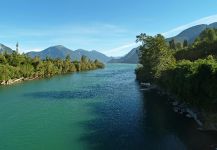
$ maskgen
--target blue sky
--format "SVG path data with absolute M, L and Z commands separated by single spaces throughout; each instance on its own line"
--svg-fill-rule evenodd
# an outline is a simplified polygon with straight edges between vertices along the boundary
M 161 33 L 168 37 L 175 35 L 186 28 L 198 24 L 205 23 L 209 23 L 217 21 L 217 0 L 27 0 L 1 0 L 0 17 L 0 42 L 15 49 L 15 45 L 18 40 L 20 46 L 21 52 L 34 51 L 38 51 L 54 45 L 63 45 L 73 50 L 75 50 L 80 48 L 88 50 L 97 50 L 110 56 L 121 56 L 125 54 L 131 49 L 136 47 L 135 41 L 135 37 L 142 32 L 152 35 L 159 33 Z

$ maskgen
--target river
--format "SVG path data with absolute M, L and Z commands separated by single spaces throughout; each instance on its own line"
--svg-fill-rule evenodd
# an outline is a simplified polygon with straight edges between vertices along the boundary
M 166 101 L 167 97 L 159 95 L 156 91 L 146 92 L 142 92 L 138 84 L 135 80 L 134 70 L 137 65 L 119 64 L 108 64 L 105 69 L 58 76 L 51 78 L 25 82 L 10 86 L 4 86 L 0 87 L 0 150 L 185 150 L 189 149 L 196 150 L 213 149 L 217 143 L 217 137 L 215 133 L 201 132 L 197 130 L 197 126 L 193 121 L 175 113 Z

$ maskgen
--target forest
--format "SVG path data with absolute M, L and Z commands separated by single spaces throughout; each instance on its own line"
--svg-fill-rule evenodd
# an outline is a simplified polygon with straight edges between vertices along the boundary
M 141 42 L 142 44 L 140 47 L 140 64 L 135 71 L 137 78 L 140 82 L 150 82 L 158 85 L 162 88 L 168 92 L 176 95 L 180 100 L 193 107 L 195 107 L 208 112 L 216 112 L 217 102 L 217 35 L 217 29 L 205 29 L 200 35 L 191 45 L 186 40 L 182 43 L 177 43 L 173 40 L 168 42 L 163 36 L 159 34 L 155 36 L 149 36 L 145 34 L 140 34 L 137 38 L 137 42 Z
M 41 60 L 39 57 L 31 58 L 28 56 L 24 54 L 20 54 L 14 51 L 12 54 L 8 54 L 5 52 L 0 54 L 0 83 L 2 84 L 6 84 L 9 80 L 22 78 L 27 79 L 44 78 L 51 77 L 55 75 L 63 74 L 82 71 L 92 70 L 100 68 L 104 68 L 104 64 L 100 62 L 97 60 L 93 61 L 84 56 L 81 57 L 81 60 L 77 61 L 72 61 L 69 55 L 64 60 L 60 59 L 52 59 L 47 57 L 45 60 Z

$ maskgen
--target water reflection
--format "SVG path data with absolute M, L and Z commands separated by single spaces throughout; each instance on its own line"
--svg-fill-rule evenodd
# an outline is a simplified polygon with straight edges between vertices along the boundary
M 179 149 L 183 150 L 187 149 L 198 150 L 203 150 L 214 149 L 213 145 L 217 144 L 217 134 L 213 132 L 212 134 L 203 132 L 197 130 L 197 126 L 193 120 L 184 117 L 180 115 L 173 112 L 171 106 L 167 102 L 167 97 L 157 94 L 157 91 L 152 91 L 150 92 L 144 93 L 145 97 L 144 97 L 146 113 L 145 124 L 144 123 L 145 129 L 145 134 L 150 133 L 153 142 L 151 145 L 157 145 L 157 147 L 153 147 L 153 149 Z
M 116 97 L 115 101 L 110 100 L 90 105 L 93 115 L 98 117 L 89 121 L 81 122 L 80 125 L 84 127 L 88 132 L 79 139 L 88 143 L 89 145 L 89 149 L 98 150 L 136 150 L 134 149 L 143 150 L 205 150 L 214 149 L 216 142 L 217 136 L 215 132 L 213 134 L 201 132 L 196 129 L 197 127 L 193 120 L 184 117 L 173 112 L 171 106 L 166 102 L 167 97 L 159 95 L 154 91 L 144 93 L 144 98 L 139 97 L 143 99 L 142 109 L 137 109 L 141 103 L 136 103 L 136 105 L 134 100 L 134 104 L 128 107 L 129 111 L 126 110 L 126 102 L 133 101 L 130 97 L 122 95 L 121 97 Z M 119 92 L 122 90 L 120 86 L 119 88 Z

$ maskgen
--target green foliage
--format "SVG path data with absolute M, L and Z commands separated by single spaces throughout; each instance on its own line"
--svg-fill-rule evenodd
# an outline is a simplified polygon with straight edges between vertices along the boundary
M 200 59 L 193 62 L 186 60 L 179 61 L 176 66 L 176 67 L 169 69 L 163 72 L 161 77 L 159 80 L 160 85 L 169 91 L 175 94 L 188 104 L 196 106 L 210 111 L 214 111 L 217 105 L 217 91 L 216 93 L 217 85 L 217 60 L 216 60 L 211 56 L 210 56 L 205 59 Z
M 2 64 L 6 64 L 7 62 L 7 61 L 4 55 L 0 53 L 0 63 Z
M 84 55 L 80 61 L 71 62 L 70 56 L 66 56 L 65 60 L 57 59 L 52 59 L 47 57 L 45 60 L 42 60 L 38 57 L 33 58 L 33 59 L 29 57 L 24 54 L 19 54 L 16 52 L 11 53 L 13 54 L 0 54 L 0 83 L 4 81 L 8 81 L 10 79 L 15 79 L 23 77 L 26 78 L 35 78 L 50 77 L 58 74 L 62 74 L 80 71 L 89 70 L 100 68 L 104 68 L 104 64 L 98 61 L 99 60 L 92 61 L 87 58 Z
M 136 79 L 141 82 L 146 82 L 147 80 L 147 73 L 146 75 L 147 71 L 146 72 L 142 65 L 138 65 L 136 69 L 135 68 Z
M 183 47 L 182 43 L 178 42 L 174 42 L 176 41 L 173 39 L 170 41 L 169 42 L 169 48 L 173 50 L 178 50 L 183 48 Z M 183 41 L 186 42 L 186 41 L 187 40 Z
M 170 49 L 176 49 L 176 47 L 175 40 L 173 39 L 170 41 L 169 42 Z
M 137 41 L 141 41 L 143 43 L 141 47 L 140 48 L 140 64 L 142 64 L 143 70 L 144 71 L 141 71 L 141 66 L 138 70 L 137 68 L 137 73 L 141 72 L 143 72 L 145 80 L 146 81 L 152 81 L 160 77 L 162 71 L 166 70 L 167 68 L 173 64 L 175 60 L 174 59 L 172 53 L 167 44 L 164 37 L 163 36 L 159 34 L 155 36 L 154 37 L 145 35 L 146 34 L 141 34 L 142 37 L 138 36 L 137 37 Z
M 183 48 L 189 47 L 188 46 L 188 41 L 186 40 L 184 40 L 183 44 Z
M 217 52 L 217 29 L 207 29 L 201 33 L 201 34 L 195 41 L 192 45 L 188 45 L 187 41 L 184 41 L 183 46 L 175 44 L 174 40 L 169 42 L 169 48 L 166 46 L 164 38 L 162 36 L 158 35 L 154 37 L 146 36 L 146 34 L 142 34 L 143 37 L 137 36 L 137 41 L 142 41 L 140 61 L 141 65 L 135 71 L 138 80 L 144 82 L 155 82 L 166 90 L 178 96 L 181 100 L 190 105 L 211 112 L 216 111 L 217 103 L 217 58 L 216 60 Z
M 96 59 L 93 64 L 94 64 L 96 68 L 104 68 L 105 67 L 103 63 L 102 63 Z
M 1 74 L 0 79 L 1 81 L 8 80 L 10 78 L 10 74 L 9 67 L 8 65 L 0 65 L 0 76 Z
M 192 61 L 195 60 L 202 58 L 205 58 L 210 55 L 217 56 L 217 29 L 207 29 L 205 30 L 204 30 L 191 46 L 188 47 L 184 46 L 184 49 L 182 49 L 176 52 L 175 54 L 175 58 L 178 60 L 187 59 Z
M 194 44 L 196 44 L 204 42 L 212 42 L 217 40 L 217 29 L 209 28 L 207 28 L 207 29 L 203 31 L 197 39 L 196 39 Z
M 176 49 L 178 50 L 182 48 L 182 44 L 179 42 L 177 42 L 176 45 Z

